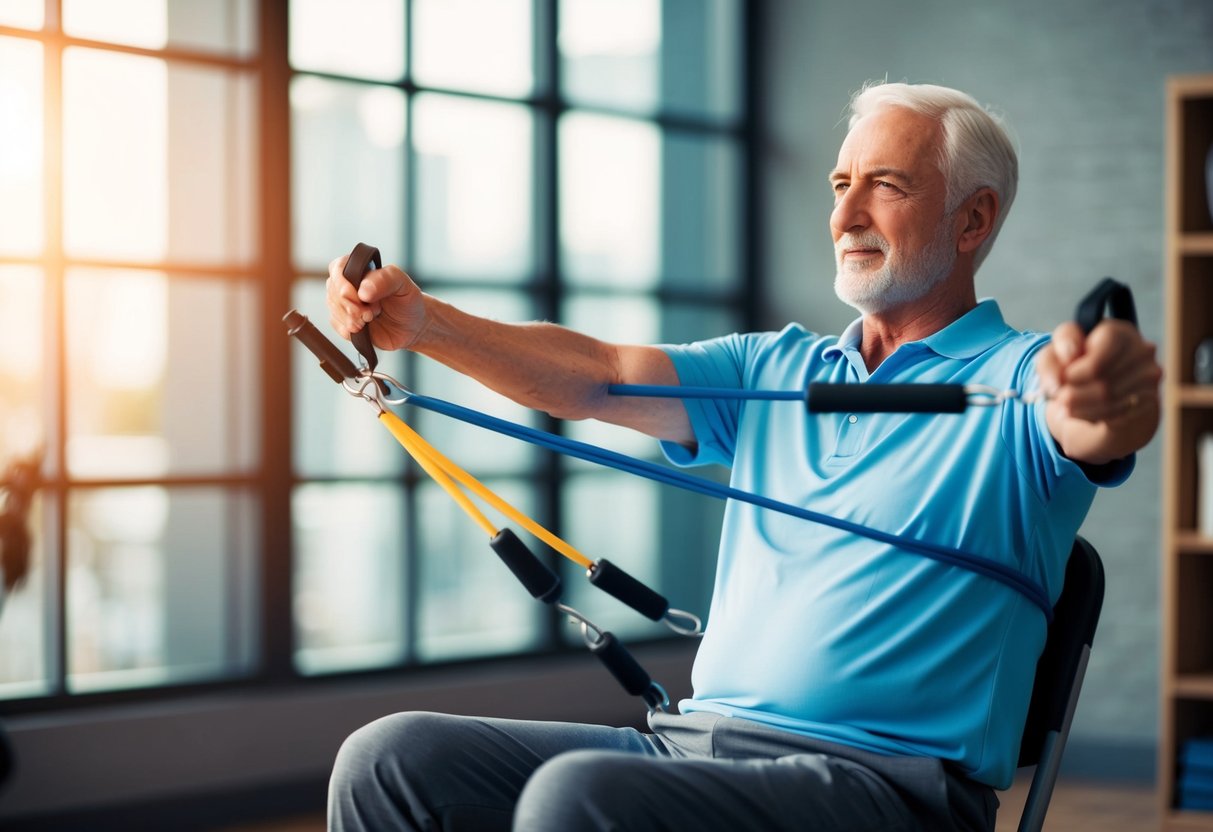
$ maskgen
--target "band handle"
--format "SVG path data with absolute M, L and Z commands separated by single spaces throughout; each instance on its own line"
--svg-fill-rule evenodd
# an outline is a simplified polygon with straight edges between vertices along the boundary
M 816 413 L 858 412 L 961 413 L 967 408 L 968 397 L 964 386 L 959 384 L 847 384 L 811 382 L 806 391 L 806 405 L 809 412 Z M 1138 325 L 1134 301 L 1130 287 L 1106 276 L 1081 300 L 1076 309 L 1075 320 L 1084 333 L 1088 334 L 1104 319 L 1105 309 L 1110 317 Z
M 806 391 L 806 405 L 810 413 L 876 413 L 961 413 L 967 408 L 967 395 L 963 385 L 954 384 L 902 383 L 877 383 L 863 384 L 811 382 Z
M 345 279 L 357 290 L 366 274 L 372 267 L 376 269 L 382 268 L 382 262 L 379 250 L 375 247 L 359 242 L 354 248 L 348 258 L 342 274 Z M 368 369 L 375 370 L 378 360 L 371 338 L 370 323 L 351 336 L 351 340 L 357 351 L 365 359 Z
M 1137 328 L 1138 324 L 1134 300 L 1130 288 L 1110 277 L 1105 277 L 1080 301 L 1074 318 L 1085 334 L 1089 334 L 1103 318 L 1106 309 L 1111 318 L 1127 321 Z

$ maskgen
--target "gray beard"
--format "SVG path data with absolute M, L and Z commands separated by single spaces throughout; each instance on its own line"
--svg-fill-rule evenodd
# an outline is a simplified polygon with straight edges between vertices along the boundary
M 864 314 L 877 314 L 921 299 L 948 277 L 956 259 L 955 244 L 948 233 L 948 227 L 942 224 L 935 237 L 925 248 L 908 257 L 889 259 L 889 244 L 883 237 L 872 232 L 856 235 L 844 235 L 836 246 L 836 261 L 837 269 L 834 285 L 835 292 L 840 300 Z M 880 248 L 886 258 L 880 268 L 873 272 L 845 266 L 841 257 L 842 249 L 849 246 Z

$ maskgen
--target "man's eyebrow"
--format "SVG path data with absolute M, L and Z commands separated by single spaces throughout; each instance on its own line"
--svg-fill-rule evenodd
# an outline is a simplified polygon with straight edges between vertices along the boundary
M 893 167 L 879 167 L 860 172 L 860 178 L 874 179 L 879 178 L 891 178 L 898 179 L 904 182 L 912 182 L 913 178 L 907 171 Z M 842 180 L 850 179 L 850 173 L 841 169 L 834 169 L 828 176 L 828 180 L 832 183 Z
M 895 178 L 907 182 L 912 181 L 913 177 L 905 170 L 891 167 L 880 167 L 866 172 L 866 176 L 870 178 Z

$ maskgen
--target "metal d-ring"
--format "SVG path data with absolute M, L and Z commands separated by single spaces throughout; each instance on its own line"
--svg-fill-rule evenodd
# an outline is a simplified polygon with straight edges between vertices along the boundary
M 971 384 L 963 386 L 967 397 L 966 403 L 971 406 L 995 406 L 1007 401 L 1016 401 L 1025 405 L 1033 405 L 1048 398 L 1041 389 L 1023 393 L 1013 389 L 1002 389 L 988 385 L 976 384 Z
M 652 680 L 648 691 L 643 694 L 642 698 L 645 702 L 650 714 L 660 711 L 664 712 L 670 707 L 670 701 L 668 693 L 660 683 Z
M 408 400 L 412 394 L 406 387 L 397 380 L 387 374 L 362 368 L 357 377 L 343 380 L 340 385 L 351 395 L 365 400 L 376 406 L 380 413 L 387 412 L 388 406 L 401 404 Z M 402 395 L 394 398 L 386 396 L 383 391 L 389 384 L 402 391 Z
M 663 623 L 676 633 L 686 636 L 703 636 L 702 621 L 699 616 L 685 610 L 670 608 L 663 617 Z M 688 625 L 676 623 L 680 620 L 687 621 Z
M 575 609 L 558 601 L 554 606 L 571 618 L 579 622 L 583 638 L 588 647 L 594 647 L 601 643 L 605 637 L 604 631 Z M 590 630 L 595 634 L 596 638 L 590 638 Z

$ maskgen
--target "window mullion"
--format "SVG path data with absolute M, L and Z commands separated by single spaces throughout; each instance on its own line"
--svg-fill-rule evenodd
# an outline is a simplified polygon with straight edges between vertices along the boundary
M 292 400 L 289 344 L 279 319 L 290 304 L 292 268 L 290 230 L 290 127 L 288 41 L 288 0 L 262 0 L 260 12 L 260 129 L 259 142 L 262 314 L 261 361 L 266 370 L 262 387 L 262 507 L 260 593 L 260 650 L 257 659 L 261 675 L 272 680 L 294 677 L 292 604 L 291 439 L 289 404 Z
M 44 276 L 44 341 L 49 383 L 44 392 L 44 408 L 49 417 L 45 425 L 46 458 L 43 469 L 50 474 L 47 492 L 51 509 L 46 547 L 48 604 L 45 620 L 49 630 L 47 642 L 47 675 L 51 695 L 62 695 L 67 691 L 68 655 L 67 599 L 67 513 L 68 493 L 66 481 L 67 365 L 65 338 L 65 273 L 62 164 L 63 158 L 63 48 L 60 38 L 46 38 L 43 42 L 43 82 Z M 58 0 L 48 0 L 46 24 L 48 28 L 60 19 Z

